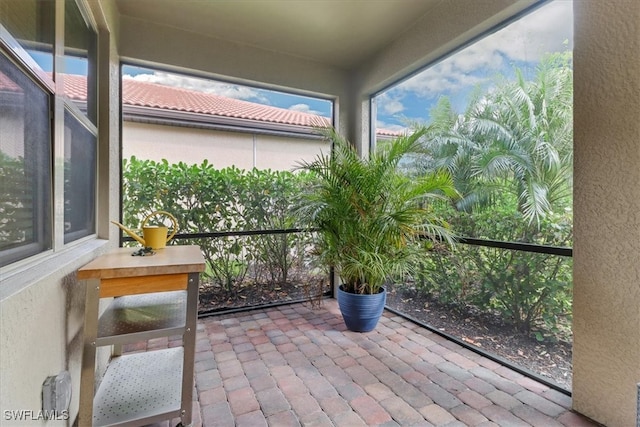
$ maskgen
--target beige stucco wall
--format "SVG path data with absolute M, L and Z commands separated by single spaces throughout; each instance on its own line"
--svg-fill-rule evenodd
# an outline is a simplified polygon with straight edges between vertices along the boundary
M 613 2 L 601 1 L 574 1 L 575 36 L 574 97 L 574 183 L 574 307 L 573 404 L 575 409 L 610 427 L 630 427 L 636 425 L 637 384 L 640 380 L 640 25 L 640 3 L 636 0 L 617 0 Z
M 319 153 L 330 151 L 330 145 L 326 140 L 293 138 L 285 138 L 272 135 L 256 135 L 256 159 L 255 166 L 260 169 L 285 170 L 291 170 L 297 166 L 302 161 L 312 161 Z
M 113 42 L 108 35 L 100 45 L 100 60 L 104 66 L 100 71 L 99 94 L 101 101 L 99 112 L 100 122 L 106 124 L 99 129 L 99 145 L 98 238 L 91 237 L 66 245 L 60 243 L 60 238 L 56 240 L 53 250 L 0 270 L 0 411 L 0 426 L 69 426 L 77 416 L 79 400 L 80 362 L 82 351 L 82 333 L 84 309 L 84 291 L 76 279 L 76 270 L 101 253 L 117 245 L 117 228 L 109 225 L 108 218 L 117 218 L 119 209 L 119 95 L 118 80 L 119 62 Z M 59 374 L 62 370 L 68 370 L 72 378 L 72 398 L 69 421 L 22 420 L 8 420 L 5 411 L 22 411 L 27 418 L 35 418 L 42 407 L 42 384 L 48 376 Z M 91 9 L 102 31 L 107 31 L 106 23 L 94 1 Z M 64 1 L 60 1 L 58 13 L 64 14 Z M 100 359 L 102 367 L 108 355 L 102 352 Z M 56 128 L 61 127 L 63 116 L 58 116 Z M 107 4 L 103 11 L 108 14 L 113 12 Z M 65 145 L 56 141 L 57 146 Z M 33 411 L 30 415 L 23 411 Z
M 188 164 L 200 164 L 206 158 L 210 164 L 217 168 L 227 167 L 235 163 L 238 168 L 243 169 L 251 168 L 253 164 L 253 145 L 252 136 L 240 133 L 211 131 L 202 129 L 130 122 L 123 122 L 122 142 L 123 158 L 128 159 L 133 155 L 138 158 L 158 161 L 165 159 L 172 163 L 184 162 Z
M 122 133 L 123 158 L 127 159 L 134 155 L 138 158 L 159 161 L 166 158 L 170 163 L 183 162 L 189 164 L 200 164 L 205 159 L 216 168 L 222 168 L 234 165 L 238 168 L 248 170 L 253 168 L 279 170 L 292 170 L 300 160 L 310 161 L 322 150 L 326 151 L 330 146 L 323 140 L 240 132 L 192 128 L 181 126 L 173 126 L 124 121 Z
M 31 261 L 25 270 L 14 269 L 11 274 L 3 273 L 0 307 L 0 368 L 1 375 L 0 386 L 1 418 L 0 425 L 66 425 L 61 421 L 49 421 L 26 420 L 18 422 L 7 419 L 6 411 L 33 411 L 35 415 L 42 407 L 42 385 L 47 377 L 68 369 L 72 378 L 72 400 L 70 412 L 73 421 L 78 408 L 80 373 L 80 363 L 82 352 L 82 331 L 84 308 L 84 292 L 75 279 L 75 271 L 99 253 L 106 249 L 105 241 L 91 240 L 45 256 L 38 262 Z M 18 287 L 22 288 L 12 293 Z

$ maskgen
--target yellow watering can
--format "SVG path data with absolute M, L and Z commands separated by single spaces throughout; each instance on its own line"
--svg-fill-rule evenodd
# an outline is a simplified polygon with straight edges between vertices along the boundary
M 165 211 L 155 211 L 150 214 L 143 220 L 141 225 L 143 236 L 142 238 L 132 230 L 115 221 L 111 221 L 126 233 L 145 247 L 150 247 L 153 249 L 160 249 L 165 247 L 167 242 L 175 235 L 178 229 L 177 221 L 173 215 Z M 146 225 L 149 219 L 156 215 L 166 215 L 172 222 L 173 231 L 168 236 L 168 227 L 164 226 L 148 226 Z

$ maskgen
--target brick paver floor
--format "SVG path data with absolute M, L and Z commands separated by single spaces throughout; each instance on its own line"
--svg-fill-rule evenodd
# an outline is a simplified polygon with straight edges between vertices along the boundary
M 216 427 L 361 426 L 593 426 L 597 424 L 571 411 L 570 397 L 481 356 L 390 312 L 386 312 L 373 332 L 356 334 L 345 329 L 336 300 L 325 300 L 319 310 L 298 304 L 205 318 L 198 320 L 195 372 L 194 426 Z M 131 351 L 179 345 L 179 341 L 168 339 L 150 340 L 145 346 L 129 347 Z

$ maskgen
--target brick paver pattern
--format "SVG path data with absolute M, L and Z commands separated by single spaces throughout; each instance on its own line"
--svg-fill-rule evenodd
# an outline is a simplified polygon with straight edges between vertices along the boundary
M 356 333 L 346 330 L 335 300 L 331 299 L 314 309 L 304 303 L 202 318 L 198 322 L 195 363 L 194 426 L 214 427 L 363 426 L 542 426 L 597 426 L 592 421 L 570 410 L 572 400 L 567 395 L 509 369 L 390 312 L 385 312 L 374 332 Z M 124 348 L 128 351 L 143 351 L 180 344 L 179 337 L 153 340 Z M 176 425 L 178 420 L 157 425 Z

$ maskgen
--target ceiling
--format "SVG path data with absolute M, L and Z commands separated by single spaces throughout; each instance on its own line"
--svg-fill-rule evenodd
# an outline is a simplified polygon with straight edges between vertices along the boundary
M 212 37 L 311 60 L 349 70 L 373 55 L 399 36 L 428 12 L 430 8 L 444 0 L 116 0 L 119 13 L 137 20 L 148 21 Z

